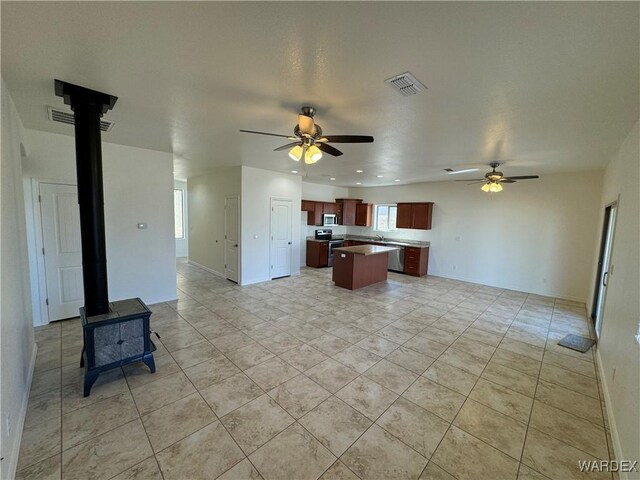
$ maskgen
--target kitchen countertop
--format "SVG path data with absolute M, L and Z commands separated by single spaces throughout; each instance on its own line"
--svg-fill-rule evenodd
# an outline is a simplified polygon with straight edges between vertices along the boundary
M 368 237 L 352 235 L 337 235 L 332 238 L 332 240 L 346 240 L 368 242 L 384 245 L 402 246 L 407 247 L 426 248 L 430 247 L 430 242 L 426 242 L 389 239 L 381 240 L 377 238 Z M 318 240 L 313 237 L 307 237 L 307 241 L 313 241 L 323 243 L 329 242 L 326 240 Z
M 355 254 L 360 255 L 373 255 L 377 254 L 386 253 L 392 251 L 398 250 L 398 247 L 390 247 L 379 245 L 360 245 L 362 246 L 342 247 L 333 249 L 334 252 L 342 252 Z

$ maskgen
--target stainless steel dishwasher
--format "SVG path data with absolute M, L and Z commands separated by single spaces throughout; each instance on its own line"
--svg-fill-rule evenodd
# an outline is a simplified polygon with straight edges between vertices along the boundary
M 396 250 L 388 252 L 388 270 L 399 272 L 404 272 L 404 257 L 405 249 L 403 246 L 393 245 L 387 245 L 399 248 Z

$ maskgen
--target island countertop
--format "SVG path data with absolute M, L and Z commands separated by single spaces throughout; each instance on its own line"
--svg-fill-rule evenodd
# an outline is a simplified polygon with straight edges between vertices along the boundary
M 333 252 L 342 252 L 368 256 L 368 255 L 372 255 L 390 252 L 399 249 L 398 247 L 392 247 L 377 245 L 359 245 L 361 246 L 343 247 L 333 248 Z

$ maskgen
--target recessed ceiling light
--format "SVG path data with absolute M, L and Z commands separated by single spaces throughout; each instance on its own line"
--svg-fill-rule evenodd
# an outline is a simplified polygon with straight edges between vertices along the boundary
M 357 172 L 355 173 L 363 173 L 363 170 L 359 169 L 355 171 Z
M 361 185 L 361 182 L 356 182 L 356 185 Z
M 335 181 L 337 179 L 335 177 L 331 177 L 330 179 L 331 181 Z
M 396 179 L 393 181 L 397 182 L 400 182 L 400 179 Z
M 291 173 L 296 174 L 299 172 L 296 170 L 292 170 Z

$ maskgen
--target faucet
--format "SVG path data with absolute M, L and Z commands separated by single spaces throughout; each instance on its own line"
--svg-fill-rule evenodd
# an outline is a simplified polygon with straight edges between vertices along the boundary
M 379 240 L 384 241 L 384 237 L 381 235 L 378 234 L 376 235 Z

